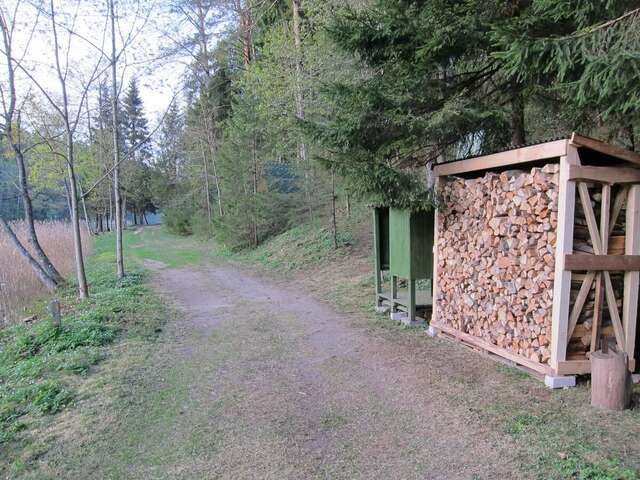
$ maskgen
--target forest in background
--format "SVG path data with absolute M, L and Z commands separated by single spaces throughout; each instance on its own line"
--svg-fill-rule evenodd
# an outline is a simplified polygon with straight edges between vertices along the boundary
M 415 209 L 431 208 L 436 200 L 428 179 L 431 164 L 578 132 L 635 149 L 640 105 L 640 3 L 632 1 L 504 0 L 417 1 L 395 0 L 177 0 L 170 2 L 176 28 L 162 34 L 161 62 L 143 68 L 175 68 L 170 61 L 176 55 L 186 55 L 188 66 L 180 88 L 154 124 L 148 119 L 135 72 L 127 82 L 118 71 L 131 44 L 117 27 L 128 18 L 151 18 L 158 3 L 132 0 L 96 2 L 95 13 L 106 21 L 93 63 L 75 64 L 55 53 L 86 39 L 74 32 L 76 2 L 33 1 L 13 3 L 36 12 L 37 27 L 62 45 L 48 52 L 60 86 L 53 92 L 40 82 L 12 46 L 12 34 L 31 25 L 14 21 L 17 9 L 2 8 L 4 76 L 19 75 L 23 84 L 12 95 L 19 100 L 11 109 L 11 90 L 3 87 L 3 150 L 0 165 L 0 216 L 6 226 L 15 219 L 71 218 L 72 223 L 98 233 L 116 228 L 117 219 L 127 211 L 135 223 L 144 223 L 146 213 L 161 211 L 166 225 L 174 232 L 212 237 L 231 248 L 253 247 L 293 225 L 310 221 L 324 222 L 338 246 L 336 210 L 349 214 L 351 202 L 382 202 Z M 47 277 L 55 278 L 55 269 L 37 251 L 34 260 Z M 76 271 L 81 286 L 83 273 L 80 264 Z

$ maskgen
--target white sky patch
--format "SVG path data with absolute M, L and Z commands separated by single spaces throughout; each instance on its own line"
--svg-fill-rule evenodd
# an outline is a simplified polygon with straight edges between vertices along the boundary
M 162 0 L 116 0 L 117 32 L 117 52 L 126 46 L 118 63 L 118 76 L 121 99 L 131 78 L 137 78 L 146 114 L 152 128 L 160 119 L 174 97 L 181 102 L 186 74 L 192 59 L 189 53 L 177 46 L 193 33 L 192 27 L 169 7 L 169 2 Z M 60 60 L 67 79 L 72 112 L 77 112 L 84 87 L 95 72 L 104 80 L 110 81 L 110 66 L 111 42 L 106 0 L 58 0 L 54 2 L 60 50 Z M 14 56 L 21 66 L 16 73 L 18 93 L 22 100 L 28 97 L 37 99 L 36 104 L 47 111 L 53 110 L 46 103 L 46 94 L 59 103 L 61 88 L 55 67 L 52 26 L 49 1 L 29 0 L 7 0 L 0 3 L 0 7 L 10 20 L 15 18 L 15 29 L 13 34 Z M 96 113 L 98 81 L 94 81 L 89 93 L 89 109 Z M 6 65 L 0 70 L 0 82 L 5 79 Z M 84 125 L 78 129 L 84 131 Z

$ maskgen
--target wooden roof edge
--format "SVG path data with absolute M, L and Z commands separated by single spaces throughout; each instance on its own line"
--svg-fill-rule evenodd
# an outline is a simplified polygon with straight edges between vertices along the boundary
M 554 158 L 566 155 L 569 139 L 560 139 L 552 141 L 528 146 L 472 158 L 459 160 L 441 164 L 434 166 L 434 175 L 440 176 L 452 175 L 476 171 L 488 170 L 494 168 L 536 161 L 550 158 Z
M 582 147 L 624 160 L 633 164 L 640 165 L 640 154 L 622 147 L 604 142 L 599 140 L 584 136 L 577 133 L 573 132 L 569 140 L 569 144 L 578 147 Z

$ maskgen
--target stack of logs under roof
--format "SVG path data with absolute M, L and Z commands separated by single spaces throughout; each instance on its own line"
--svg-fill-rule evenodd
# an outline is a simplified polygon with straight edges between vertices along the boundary
M 542 168 L 534 168 L 528 171 L 514 170 L 501 173 L 486 173 L 482 178 L 468 179 L 450 179 L 441 184 L 444 205 L 438 216 L 438 322 L 475 336 L 537 362 L 549 363 L 550 349 L 557 222 L 558 165 L 550 164 Z

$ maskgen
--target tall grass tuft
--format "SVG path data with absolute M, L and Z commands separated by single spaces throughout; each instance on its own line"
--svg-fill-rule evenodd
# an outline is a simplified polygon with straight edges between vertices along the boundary
M 35 299 L 47 293 L 27 262 L 20 256 L 4 233 L 0 232 L 0 328 L 15 323 L 24 316 L 24 309 Z M 41 245 L 61 274 L 68 277 L 74 270 L 75 261 L 74 256 L 72 227 L 70 223 L 58 221 L 37 222 L 36 229 Z M 13 225 L 19 238 L 24 241 L 24 245 L 28 247 L 26 240 L 26 229 L 24 223 L 18 222 Z M 91 247 L 91 240 L 83 227 L 82 231 L 83 241 L 83 249 L 86 255 Z

